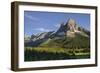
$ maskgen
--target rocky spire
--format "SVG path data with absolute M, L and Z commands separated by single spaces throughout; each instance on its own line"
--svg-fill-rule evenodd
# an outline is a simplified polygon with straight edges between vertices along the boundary
M 72 32 L 75 32 L 76 28 L 76 23 L 74 19 L 69 19 L 67 23 L 67 29 Z

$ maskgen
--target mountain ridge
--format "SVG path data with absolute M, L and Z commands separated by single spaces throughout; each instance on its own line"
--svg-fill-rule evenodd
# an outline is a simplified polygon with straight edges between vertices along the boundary
M 62 47 L 67 46 L 64 48 L 72 48 L 71 46 L 74 45 L 74 46 L 73 47 L 84 47 L 86 46 L 84 45 L 80 45 L 82 46 L 78 45 L 82 43 L 83 44 L 88 44 L 86 47 L 89 47 L 90 32 L 84 28 L 80 27 L 76 22 L 75 20 L 70 18 L 65 24 L 63 23 L 61 23 L 61 25 L 56 32 L 52 31 L 48 32 L 44 32 L 37 35 L 32 35 L 29 40 L 29 37 L 28 40 L 30 41 L 26 42 L 25 40 L 25 46 L 30 46 L 35 47 L 42 46 L 42 47 L 47 45 L 49 47 L 53 46 L 58 47 Z M 65 43 L 66 44 L 63 43 L 64 41 Z M 75 46 L 74 44 L 75 44 L 77 45 Z M 42 44 L 45 43 L 47 44 Z M 49 39 L 49 43 L 48 41 Z M 69 47 L 68 46 L 69 43 Z M 84 42 L 85 40 L 85 43 Z M 62 44 L 64 45 L 61 45 Z

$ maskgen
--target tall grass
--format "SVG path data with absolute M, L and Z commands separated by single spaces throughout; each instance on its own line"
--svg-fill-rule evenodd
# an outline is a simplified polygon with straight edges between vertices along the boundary
M 72 59 L 81 59 L 90 58 L 90 50 L 87 48 L 76 49 L 78 48 L 71 49 L 69 48 L 70 49 L 66 48 L 60 48 L 54 47 L 56 48 L 52 47 L 54 48 L 50 47 L 51 48 L 47 47 L 33 47 L 35 48 L 31 47 L 25 47 L 25 52 L 24 50 L 25 54 L 24 53 L 25 57 L 24 55 L 25 59 L 23 60 L 28 61 L 34 61 L 49 60 L 57 60 Z

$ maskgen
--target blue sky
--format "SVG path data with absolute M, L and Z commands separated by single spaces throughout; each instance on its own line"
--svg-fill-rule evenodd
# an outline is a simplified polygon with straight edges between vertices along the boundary
M 66 23 L 70 17 L 71 18 L 73 19 L 77 22 L 75 23 L 82 27 L 88 29 L 86 30 L 90 30 L 90 14 L 86 14 L 80 13 L 82 14 L 78 13 L 68 13 L 54 12 L 45 12 L 31 11 L 24 11 L 24 31 L 25 35 L 31 36 L 33 34 L 37 34 L 42 32 L 55 31 L 59 28 L 61 23 L 63 22 Z

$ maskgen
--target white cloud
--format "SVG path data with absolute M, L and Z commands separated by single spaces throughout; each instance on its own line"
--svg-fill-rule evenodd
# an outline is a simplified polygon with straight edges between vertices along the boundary
M 34 30 L 42 32 L 49 32 L 50 30 L 49 29 L 41 28 L 38 28 L 34 29 Z
M 57 25 L 53 25 L 58 28 L 59 26 L 60 28 L 60 24 L 55 24 Z
M 29 18 L 31 20 L 39 21 L 39 19 L 30 15 L 26 14 L 25 13 L 25 17 Z

